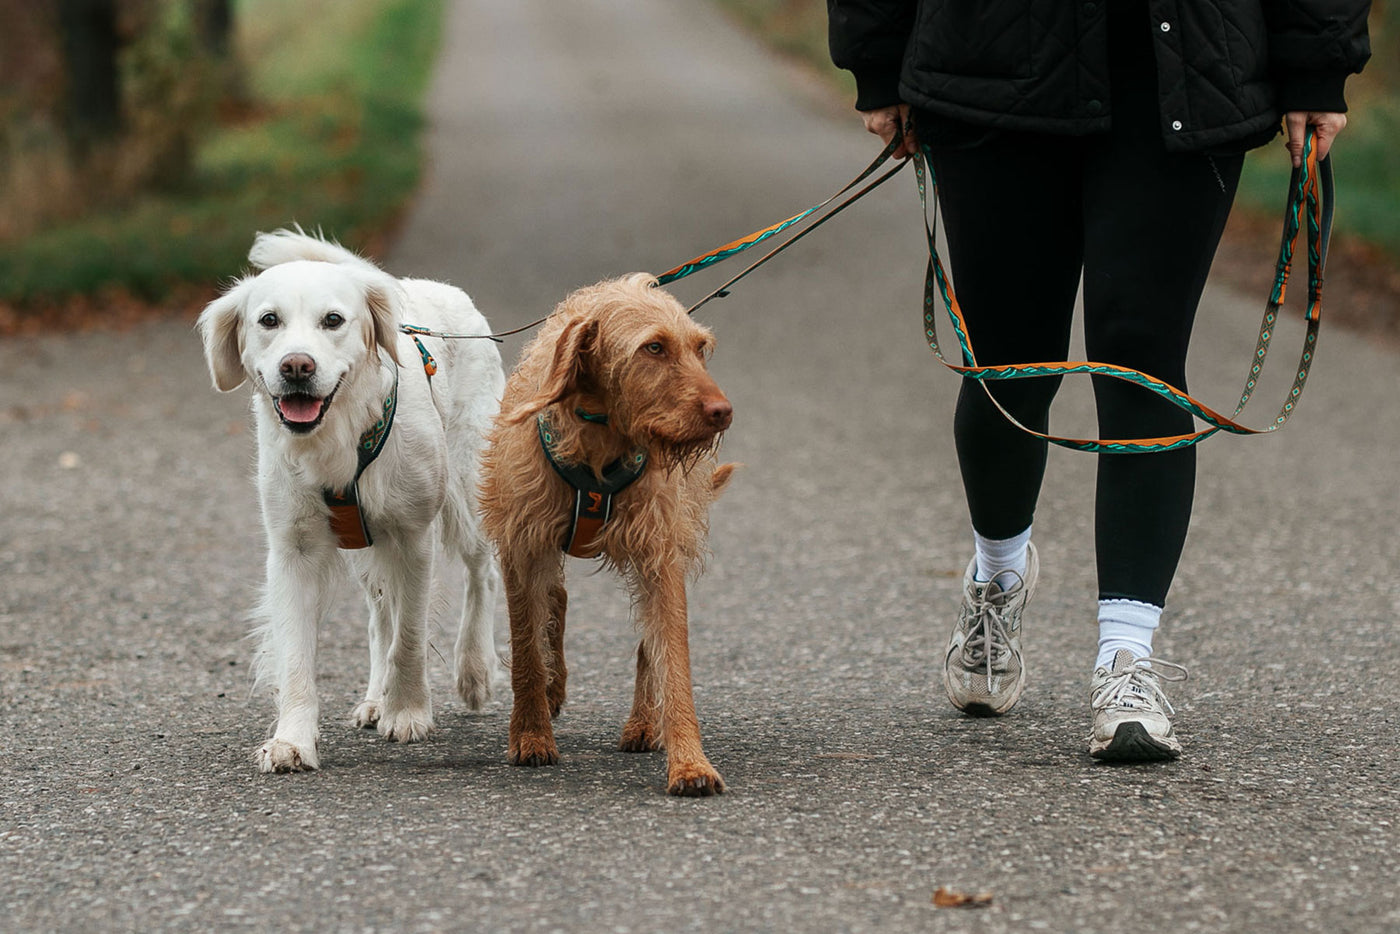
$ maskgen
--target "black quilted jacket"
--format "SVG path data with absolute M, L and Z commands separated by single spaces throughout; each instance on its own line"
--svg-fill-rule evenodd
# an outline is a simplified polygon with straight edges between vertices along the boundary
M 1107 46 L 1107 5 L 1125 0 L 828 0 L 830 50 L 834 63 L 854 73 L 858 85 L 857 109 L 868 110 L 903 102 L 957 120 L 1000 128 L 1078 135 L 1106 130 L 1111 118 Z M 1176 151 L 1209 149 L 1265 134 L 1290 110 L 1346 111 L 1343 89 L 1347 75 L 1359 71 L 1370 55 L 1366 23 L 1370 0 L 1146 0 L 1154 42 L 1163 135 L 1167 148 Z

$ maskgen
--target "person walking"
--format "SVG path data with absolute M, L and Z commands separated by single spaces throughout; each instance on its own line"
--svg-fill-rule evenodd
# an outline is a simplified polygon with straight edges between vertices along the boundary
M 1084 338 L 1089 359 L 1132 367 L 1185 390 L 1185 360 L 1197 306 L 1234 197 L 1246 150 L 1268 143 L 1283 129 L 1293 165 L 1300 165 L 1305 131 L 1312 127 L 1320 159 L 1346 124 L 1345 83 L 1369 58 L 1368 0 L 828 0 L 829 47 L 835 65 L 853 72 L 865 127 L 889 143 L 901 131 L 900 158 L 924 151 L 938 185 L 952 275 L 979 365 L 1066 359 L 1076 294 L 1083 284 Z M 1153 657 L 1152 641 L 1185 543 L 1196 479 L 1194 446 L 1165 452 L 1098 454 L 1095 503 L 1099 643 L 1090 681 L 1091 756 L 1116 762 L 1174 759 L 1182 752 L 1162 682 L 1185 679 L 1184 667 Z M 1012 710 L 1023 691 L 1022 618 L 1040 574 L 1031 528 L 1046 464 L 1047 442 L 1012 425 L 973 379 L 964 379 L 954 413 L 954 436 L 975 546 L 944 662 L 944 686 L 953 705 L 973 716 L 994 716 Z M 1194 428 L 1191 415 L 1135 383 L 1094 375 L 1092 383 L 1101 438 L 1180 436 Z M 990 392 L 1022 424 L 1044 433 L 1059 377 L 999 381 Z

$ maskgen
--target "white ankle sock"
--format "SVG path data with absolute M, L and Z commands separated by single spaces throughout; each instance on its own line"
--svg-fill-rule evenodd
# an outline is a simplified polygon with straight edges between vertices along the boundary
M 1136 658 L 1149 657 L 1152 652 L 1153 635 L 1158 626 L 1162 608 L 1138 601 L 1122 599 L 1099 600 L 1098 609 L 1099 634 L 1098 651 L 1095 668 L 1111 668 L 1116 651 L 1127 648 Z
M 1028 561 L 1028 549 L 1032 529 L 1029 527 L 1020 534 L 1008 539 L 989 539 L 974 531 L 976 554 L 976 570 L 973 577 L 980 582 L 995 580 L 1003 589 L 1013 586 L 1026 573 Z

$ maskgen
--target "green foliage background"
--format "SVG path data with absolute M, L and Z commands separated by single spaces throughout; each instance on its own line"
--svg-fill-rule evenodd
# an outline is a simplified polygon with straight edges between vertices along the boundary
M 243 0 L 236 6 L 237 48 L 248 86 L 233 111 L 191 135 L 196 148 L 192 175 L 172 189 L 153 191 L 0 246 L 0 300 L 32 306 L 116 287 L 145 300 L 161 300 L 182 283 L 215 283 L 241 270 L 254 232 L 297 223 L 322 230 L 351 246 L 360 247 L 391 224 L 417 186 L 421 163 L 422 101 L 437 47 L 444 0 Z M 171 45 L 166 54 L 180 55 L 180 47 Z

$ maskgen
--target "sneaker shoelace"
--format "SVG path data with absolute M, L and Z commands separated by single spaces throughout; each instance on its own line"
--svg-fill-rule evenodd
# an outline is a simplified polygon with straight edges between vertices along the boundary
M 986 678 L 991 679 L 994 664 L 1001 662 L 1010 654 L 1010 634 L 1003 616 L 1015 594 L 1016 589 L 1024 586 L 1024 579 L 1015 570 L 1005 572 L 1016 576 L 1017 582 L 1010 587 L 1001 591 L 996 602 L 987 596 L 990 585 L 982 591 L 981 596 L 970 601 L 970 617 L 973 621 L 962 644 L 962 656 L 965 667 L 973 669 L 980 664 L 985 664 Z
M 1188 679 L 1188 671 L 1183 665 L 1160 659 L 1150 658 L 1137 658 L 1130 667 L 1117 672 L 1112 672 L 1092 699 L 1092 708 L 1098 710 L 1114 707 L 1124 707 L 1130 709 L 1154 709 L 1159 703 L 1168 715 L 1174 715 L 1175 711 L 1162 689 L 1159 681 L 1182 682 Z

